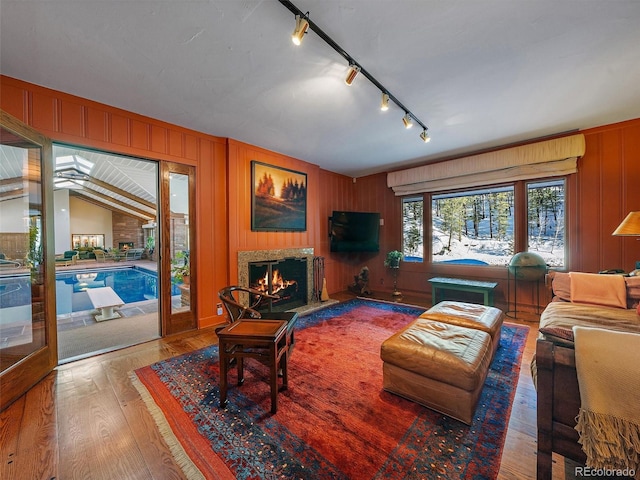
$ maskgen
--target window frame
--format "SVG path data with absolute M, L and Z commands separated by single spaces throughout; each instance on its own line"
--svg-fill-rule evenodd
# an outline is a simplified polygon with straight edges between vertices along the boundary
M 423 193 L 422 197 L 425 204 L 429 207 L 423 212 L 424 244 L 423 263 L 431 267 L 442 268 L 451 268 L 455 266 L 442 262 L 433 261 L 433 226 L 432 207 L 433 197 L 445 194 L 460 194 L 492 188 L 512 187 L 514 207 L 513 212 L 513 235 L 514 253 L 529 251 L 528 205 L 528 197 L 529 185 L 547 182 L 563 182 L 564 188 L 564 260 L 562 266 L 554 266 L 553 268 L 561 270 L 566 269 L 568 264 L 570 227 L 569 223 L 570 199 L 567 191 L 569 184 L 569 176 L 565 175 L 505 182 L 488 185 Z M 479 268 L 505 268 L 509 265 L 479 265 Z M 417 194 L 401 197 L 403 203 L 405 198 L 420 198 Z M 404 216 L 401 225 L 402 239 L 404 243 Z
M 527 208 L 526 215 L 526 230 L 525 234 L 526 238 L 526 247 L 525 251 L 533 253 L 537 253 L 537 251 L 530 249 L 529 240 L 530 240 L 529 227 L 529 195 L 532 185 L 548 183 L 554 184 L 562 183 L 563 193 L 563 247 L 562 265 L 548 265 L 552 268 L 562 270 L 566 269 L 567 265 L 568 251 L 568 245 L 567 210 L 567 188 L 568 182 L 567 177 L 553 177 L 551 178 L 525 180 L 525 184 L 526 204 Z
M 425 251 L 430 249 L 426 248 L 425 241 L 426 235 L 425 206 L 425 195 L 411 195 L 401 198 L 401 242 L 402 252 L 404 253 L 406 249 L 405 248 L 406 241 L 405 232 L 404 211 L 406 203 L 422 202 L 422 223 L 421 227 L 422 247 L 422 257 L 414 260 L 409 258 L 414 258 L 405 256 L 404 261 L 409 263 L 420 264 L 425 264 Z

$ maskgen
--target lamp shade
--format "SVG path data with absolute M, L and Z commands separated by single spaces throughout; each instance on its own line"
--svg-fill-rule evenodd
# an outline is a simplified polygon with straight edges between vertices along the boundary
M 622 222 L 615 230 L 612 235 L 617 236 L 640 236 L 640 211 L 636 212 L 630 212 L 627 216 Z

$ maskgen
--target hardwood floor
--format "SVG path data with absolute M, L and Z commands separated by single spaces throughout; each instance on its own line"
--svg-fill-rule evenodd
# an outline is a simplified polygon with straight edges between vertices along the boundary
M 5 480 L 58 479 L 109 479 L 180 479 L 185 478 L 170 453 L 155 424 L 129 378 L 130 371 L 157 361 L 207 346 L 218 341 L 212 328 L 178 335 L 60 366 L 0 415 L 0 451 L 1 457 L 0 478 Z M 508 319 L 508 321 L 527 324 L 530 328 L 503 454 L 499 479 L 534 479 L 536 459 L 536 398 L 529 367 L 537 333 L 537 318 L 532 321 Z M 574 478 L 565 469 L 562 457 L 554 458 L 554 480 Z M 424 304 L 424 300 L 404 298 L 403 303 Z M 354 295 L 344 293 L 331 296 L 342 301 Z

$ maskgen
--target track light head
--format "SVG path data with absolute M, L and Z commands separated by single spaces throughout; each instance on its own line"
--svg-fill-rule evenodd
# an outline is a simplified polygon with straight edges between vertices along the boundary
M 403 123 L 406 129 L 408 129 L 412 127 L 413 126 L 413 122 L 408 112 L 407 112 L 403 118 Z
M 305 17 L 296 14 L 296 25 L 294 30 L 292 34 L 292 42 L 296 45 L 300 45 L 302 42 L 302 40 L 309 27 L 309 23 Z
M 357 76 L 360 71 L 360 67 L 354 64 L 350 64 L 350 66 L 346 77 L 345 80 L 346 85 L 351 86 L 351 85 Z
M 334 49 L 342 58 L 348 62 L 348 71 L 345 80 L 346 85 L 350 87 L 360 72 L 368 80 L 375 86 L 382 95 L 380 106 L 381 111 L 387 111 L 389 108 L 389 101 L 392 101 L 400 111 L 404 111 L 405 114 L 402 119 L 406 129 L 411 128 L 415 121 L 422 130 L 419 136 L 426 143 L 431 140 L 427 132 L 428 127 L 392 94 L 376 79 L 365 69 L 359 65 L 356 59 L 351 56 L 321 29 L 314 23 L 310 22 L 309 11 L 304 13 L 294 5 L 291 0 L 278 0 L 282 5 L 294 14 L 296 22 L 292 37 L 293 44 L 301 45 L 305 35 L 310 28 L 313 32 L 330 47 Z
M 382 96 L 381 105 L 380 107 L 381 111 L 387 111 L 389 107 L 389 96 L 387 93 L 383 93 Z

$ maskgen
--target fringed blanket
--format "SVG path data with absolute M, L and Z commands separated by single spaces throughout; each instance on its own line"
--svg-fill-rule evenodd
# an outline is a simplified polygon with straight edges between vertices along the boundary
M 587 457 L 587 464 L 590 468 L 630 472 L 637 477 L 640 470 L 640 372 L 637 368 L 640 364 L 640 335 L 594 328 L 574 327 L 576 367 L 580 391 L 581 405 L 576 428 L 580 436 L 580 443 Z

